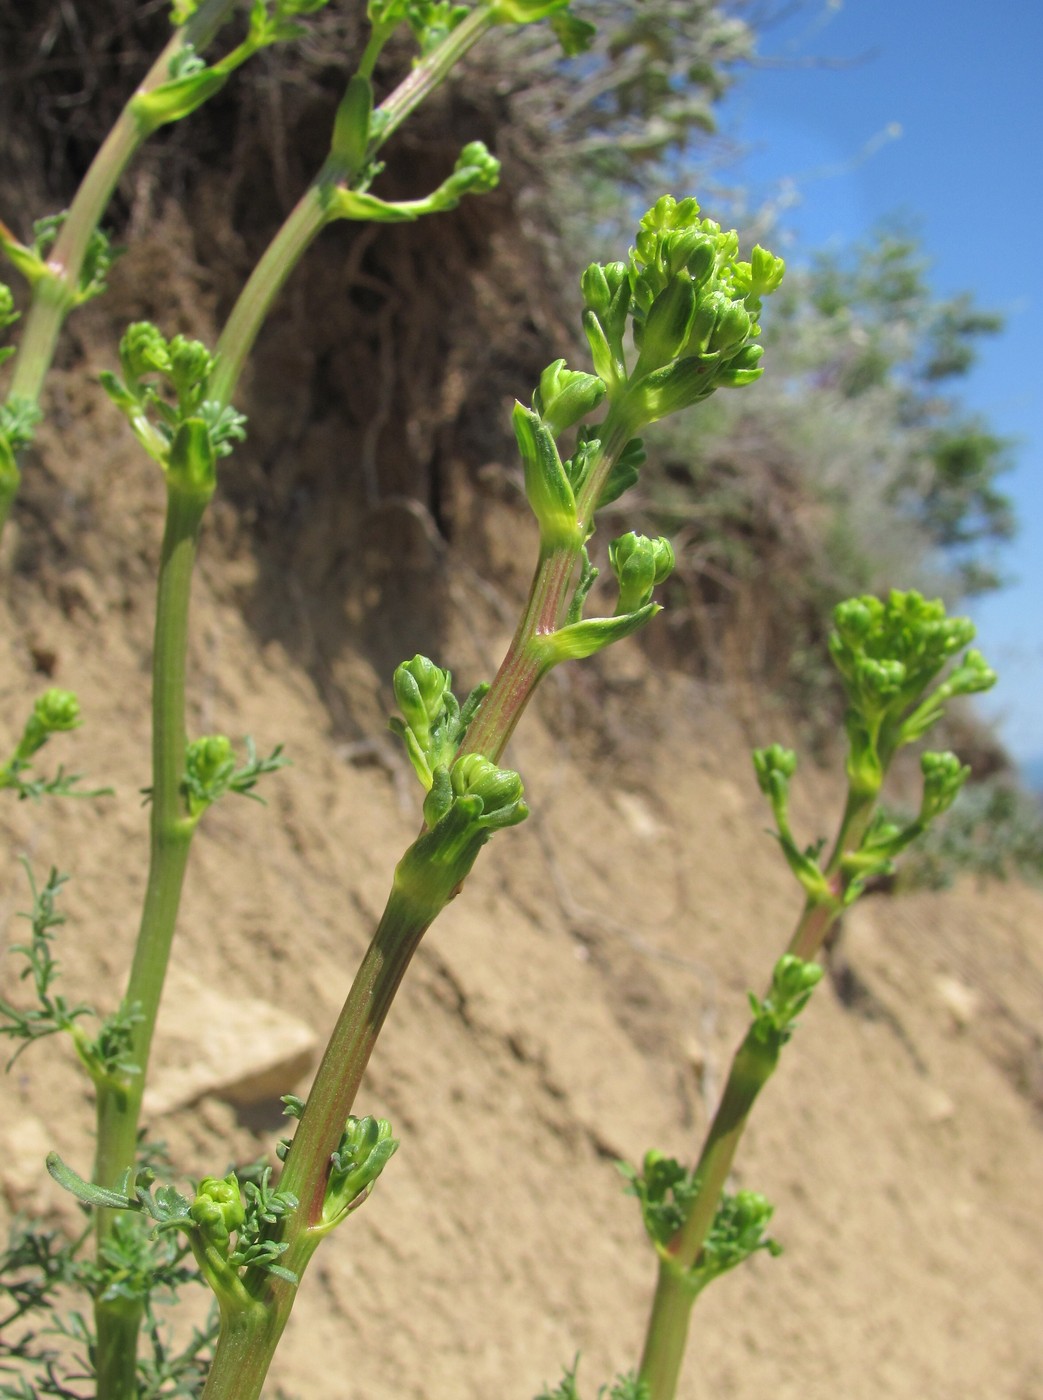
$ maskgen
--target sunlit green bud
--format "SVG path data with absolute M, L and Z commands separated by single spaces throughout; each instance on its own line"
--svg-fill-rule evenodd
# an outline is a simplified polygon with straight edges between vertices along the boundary
M 823 967 L 813 962 L 808 962 L 794 955 L 788 954 L 780 958 L 773 971 L 772 994 L 778 1005 L 803 1005 L 811 991 L 819 982 L 823 975 Z
M 590 264 L 581 277 L 581 290 L 585 306 L 590 309 L 611 333 L 622 330 L 620 307 L 622 303 L 622 316 L 624 320 L 629 304 L 629 268 L 625 262 L 615 262 L 602 265 Z
M 686 197 L 679 201 L 673 196 L 668 194 L 660 197 L 652 207 L 640 219 L 640 229 L 655 232 L 672 229 L 686 228 L 694 222 L 699 212 L 699 206 L 695 197 Z
M 649 603 L 635 611 L 608 618 L 590 618 L 570 623 L 549 634 L 542 634 L 533 639 L 529 646 L 543 671 L 563 661 L 584 659 L 597 653 L 607 646 L 628 636 L 662 610 L 657 604 Z
M 207 380 L 214 366 L 214 358 L 202 342 L 177 335 L 169 341 L 169 376 L 183 410 L 195 409 L 200 399 Z
M 716 246 L 713 240 L 708 238 L 698 227 L 677 230 L 662 236 L 660 250 L 664 271 L 668 277 L 673 278 L 686 273 L 697 287 L 701 286 L 711 274 L 716 264 Z
M 581 323 L 590 348 L 594 368 L 598 376 L 610 390 L 620 384 L 622 368 L 610 344 L 601 321 L 595 312 L 588 308 L 582 312 Z
M 557 436 L 593 411 L 605 396 L 606 388 L 602 380 L 594 375 L 566 370 L 566 361 L 560 358 L 543 370 L 538 388 L 533 398 L 533 407 L 553 436 Z
M 434 768 L 431 778 L 431 784 L 423 803 L 423 814 L 425 823 L 428 828 L 433 828 L 447 812 L 452 804 L 454 794 L 448 770 L 443 763 Z
M 756 1252 L 765 1250 L 774 1258 L 783 1251 L 775 1240 L 765 1237 L 764 1232 L 773 1213 L 773 1207 L 764 1196 L 752 1191 L 740 1191 L 734 1195 L 723 1192 L 698 1258 L 689 1275 L 692 1287 L 698 1291 L 718 1277 L 736 1267 Z
M 736 290 L 752 299 L 758 299 L 771 293 L 781 284 L 785 269 L 784 260 L 757 244 L 753 250 L 750 263 L 738 262 L 734 263 L 732 281 Z
M 717 263 L 717 247 L 713 240 L 701 235 L 697 241 L 691 237 L 692 250 L 686 263 L 686 270 L 697 288 L 702 289 L 714 273 Z
M 400 1144 L 392 1135 L 392 1128 L 387 1120 L 370 1117 L 359 1118 L 349 1116 L 337 1148 L 331 1156 L 331 1169 L 323 1202 L 322 1217 L 323 1227 L 331 1228 L 342 1220 L 355 1204 L 360 1204 Z
M 961 649 L 974 639 L 976 632 L 975 624 L 968 618 L 957 617 L 949 619 L 944 623 L 938 625 L 944 634 L 939 648 L 949 654 L 953 654 Z
M 952 672 L 945 684 L 944 688 L 948 696 L 963 695 L 985 691 L 993 687 L 998 679 L 996 674 L 979 651 L 973 650 L 968 652 L 962 663 Z
M 600 317 L 607 312 L 611 298 L 611 294 L 604 265 L 596 263 L 589 264 L 581 276 L 580 283 L 584 305 Z
M 635 324 L 635 338 L 641 350 L 641 364 L 638 371 L 656 368 L 667 364 L 676 358 L 688 342 L 696 316 L 696 293 L 693 284 L 685 278 L 676 278 L 653 300 L 643 324 Z
M 19 313 L 15 310 L 13 294 L 6 284 L 0 282 L 0 330 L 5 329 L 18 319 Z
M 785 794 L 789 783 L 797 768 L 797 756 L 795 751 L 777 743 L 763 748 L 753 750 L 752 758 L 759 787 L 764 794 L 774 800 L 777 793 Z
M 664 581 L 672 571 L 676 562 L 673 549 L 668 540 L 662 537 L 654 540 L 630 532 L 611 541 L 608 552 L 610 564 L 619 583 L 620 591 L 616 615 L 634 612 L 645 606 L 651 599 L 654 587 Z
M 924 783 L 920 814 L 920 821 L 925 823 L 948 810 L 952 805 L 970 775 L 970 767 L 962 764 L 953 752 L 926 752 L 920 757 Z
M 453 791 L 458 796 L 476 796 L 482 799 L 483 815 L 492 815 L 517 805 L 523 794 L 522 782 L 517 772 L 497 768 L 495 764 L 480 754 L 473 753 L 463 755 L 455 761 L 450 774 Z
M 215 782 L 225 777 L 235 763 L 235 754 L 229 739 L 221 734 L 193 740 L 186 748 L 186 774 L 203 789 L 211 788 Z
M 241 1228 L 245 1221 L 245 1210 L 235 1172 L 231 1172 L 223 1179 L 207 1177 L 201 1181 L 194 1201 L 189 1209 L 190 1216 L 200 1227 L 207 1239 L 223 1253 L 227 1253 L 230 1242 L 230 1235 Z
M 456 200 L 469 193 L 477 194 L 487 192 L 495 188 L 499 182 L 500 163 L 479 140 L 467 144 L 462 150 L 454 166 L 454 172 L 441 188 L 442 193 L 450 199 Z
M 367 9 L 367 19 L 372 27 L 387 27 L 397 24 L 405 19 L 409 6 L 409 0 L 368 0 Z
M 546 545 L 574 542 L 577 528 L 576 506 L 574 493 L 556 447 L 553 436 L 537 415 L 520 403 L 516 403 L 512 419 L 516 437 L 523 461 L 526 496 L 539 524 L 541 540 Z
M 875 597 L 868 596 L 859 598 L 853 598 L 840 603 L 834 609 L 833 616 L 834 624 L 841 638 L 848 644 L 852 644 L 866 637 L 877 623 L 883 610 L 882 604 Z
M 763 355 L 763 347 L 758 344 L 746 344 L 722 366 L 715 377 L 715 387 L 742 387 L 756 381 L 763 373 L 763 368 L 758 364 Z
M 370 126 L 373 104 L 372 85 L 363 74 L 355 74 L 348 83 L 345 93 L 336 111 L 330 154 L 334 161 L 353 173 L 359 172 L 365 162 L 370 136 Z
M 595 437 L 578 441 L 572 456 L 563 463 L 566 473 L 575 493 L 579 492 L 587 479 L 592 465 L 600 460 L 602 447 L 601 441 Z
M 741 302 L 728 299 L 726 304 L 720 311 L 708 342 L 708 348 L 711 353 L 725 354 L 730 350 L 739 346 L 745 341 L 750 333 L 751 321 L 749 313 Z
M 504 24 L 525 24 L 541 20 L 567 8 L 569 0 L 490 0 L 489 8 L 495 23 Z
M 630 385 L 623 401 L 628 410 L 628 421 L 632 429 L 658 421 L 707 397 L 712 393 L 716 383 L 716 367 L 694 356 L 689 356 L 648 374 Z
M 393 676 L 393 687 L 396 701 L 403 716 L 424 750 L 430 746 L 432 728 L 442 714 L 447 696 L 451 689 L 451 673 L 438 667 L 428 658 L 418 654 L 412 660 L 398 665 Z
M 773 973 L 771 989 L 763 1002 L 750 992 L 749 999 L 754 1018 L 750 1033 L 753 1039 L 776 1051 L 791 1037 L 795 1020 L 808 1001 L 814 988 L 823 977 L 823 968 L 814 962 L 806 961 L 792 954 L 786 954 L 776 963 Z
M 855 682 L 862 700 L 874 706 L 883 706 L 900 694 L 906 683 L 907 671 L 903 663 L 896 660 L 876 660 L 870 657 L 862 656 L 857 659 L 854 669 Z
M 57 688 L 50 688 L 39 697 L 34 706 L 34 714 L 42 729 L 47 733 L 66 731 L 76 728 L 81 723 L 80 706 L 76 696 L 73 692 Z
M 686 349 L 689 354 L 705 352 L 720 316 L 732 305 L 730 298 L 718 291 L 709 291 L 699 297 L 696 313 L 693 319 Z
M 216 458 L 207 423 L 202 418 L 188 418 L 178 427 L 169 450 L 166 473 L 169 487 L 200 496 L 211 496 L 216 486 Z
M 129 326 L 120 343 L 119 354 L 125 377 L 130 382 L 134 382 L 151 373 L 168 373 L 170 369 L 170 360 L 167 342 L 156 326 L 148 322 L 138 322 Z
M 760 245 L 755 245 L 752 251 L 751 261 L 752 267 L 752 292 L 758 297 L 770 294 L 779 287 L 785 272 L 785 262 L 783 258 L 775 255 Z
M 171 7 L 170 22 L 175 27 L 179 27 L 187 23 L 198 7 L 198 0 L 172 0 Z

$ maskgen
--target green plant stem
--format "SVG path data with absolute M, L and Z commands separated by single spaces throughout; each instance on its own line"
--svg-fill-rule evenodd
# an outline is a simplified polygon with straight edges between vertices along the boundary
M 41 279 L 35 288 L 13 369 L 9 395 L 37 401 L 50 364 L 61 324 L 74 301 L 88 245 L 101 220 L 117 182 L 147 135 L 127 103 L 95 156 L 79 188 L 47 261 L 53 276 Z M 169 80 L 171 61 L 187 43 L 201 49 L 208 43 L 232 9 L 236 0 L 205 0 L 189 23 L 171 37 L 133 96 L 148 93 Z
M 488 6 L 480 5 L 466 16 L 435 49 L 416 65 L 409 75 L 377 109 L 381 119 L 376 140 L 371 145 L 369 156 L 373 156 L 390 136 L 431 92 L 439 86 L 451 70 L 496 22 Z
M 149 132 L 141 127 L 128 102 L 95 156 L 75 196 L 47 260 L 50 276 L 42 277 L 34 287 L 13 367 L 7 396 L 38 403 L 63 322 L 75 303 L 81 272 L 90 240 L 100 223 L 115 186 Z M 171 61 L 187 43 L 202 49 L 218 31 L 236 0 L 204 0 L 188 24 L 175 32 L 150 69 L 133 96 L 152 91 L 169 80 Z M 17 480 L 10 491 L 0 492 L 0 530 L 1 534 L 17 489 Z
M 776 1066 L 777 1058 L 749 1032 L 735 1054 L 721 1101 L 710 1127 L 694 1174 L 700 1188 L 684 1225 L 668 1246 L 666 1257 L 662 1257 L 638 1376 L 649 1386 L 650 1400 L 673 1400 L 684 1357 L 690 1313 L 696 1296 L 685 1277 L 696 1261 L 712 1223 L 754 1101 Z
M 673 1261 L 660 1260 L 655 1291 L 647 1329 L 645 1347 L 639 1371 L 640 1379 L 646 1384 L 651 1400 L 674 1396 L 685 1355 L 694 1297 L 693 1291 L 681 1269 Z
M 691 1311 L 697 1295 L 687 1284 L 686 1273 L 695 1265 L 715 1215 L 754 1102 L 778 1061 L 749 1032 L 734 1056 L 722 1097 L 709 1129 L 695 1172 L 700 1189 L 685 1223 L 661 1259 L 639 1373 L 649 1388 L 650 1400 L 673 1400 L 684 1359 Z M 820 951 L 843 906 L 844 884 L 840 867 L 846 851 L 857 848 L 873 816 L 876 796 L 849 792 L 837 837 L 824 872 L 831 886 L 832 899 L 808 898 L 786 950 L 810 962 Z
M 456 892 L 471 866 L 429 857 L 423 834 L 400 861 L 386 909 L 353 983 L 318 1070 L 279 1185 L 298 1197 L 300 1204 L 281 1227 L 279 1238 L 289 1246 L 279 1262 L 301 1277 L 321 1236 L 320 1222 L 331 1157 L 353 1105 L 364 1070 L 406 970 L 427 928 Z M 561 627 L 569 607 L 569 587 L 603 482 L 628 436 L 609 417 L 602 451 L 577 507 L 579 520 L 573 541 L 542 548 L 524 613 L 504 662 L 462 745 L 467 752 L 480 752 L 494 761 L 501 755 L 546 666 L 538 657 L 532 641 Z M 247 1271 L 246 1289 L 263 1304 L 263 1317 L 252 1309 L 222 1329 L 203 1400 L 255 1400 L 294 1302 L 295 1286 L 258 1271 Z
M 606 478 L 630 436 L 623 423 L 611 412 L 603 426 L 602 451 L 591 467 L 587 481 L 576 502 L 577 525 L 571 542 L 541 547 L 525 610 L 505 657 L 461 745 L 461 752 L 479 752 L 494 762 L 499 760 L 538 684 L 549 667 L 540 658 L 536 640 L 557 630 L 565 623 L 571 599 L 570 585 L 592 526 L 597 503 Z
M 95 1183 L 115 1190 L 126 1170 L 134 1168 L 141 1106 L 150 1049 L 164 983 L 195 819 L 190 818 L 181 790 L 185 750 L 185 674 L 191 582 L 200 524 L 210 496 L 170 486 L 159 574 L 153 660 L 152 785 L 150 819 L 150 865 L 142 917 L 124 1003 L 140 1016 L 133 1028 L 130 1057 L 134 1070 L 98 1083 Z M 98 1337 L 98 1400 L 132 1400 L 136 1393 L 126 1357 L 135 1355 L 137 1330 L 131 1326 L 126 1303 L 97 1300 L 95 1311 Z M 115 1225 L 116 1213 L 104 1208 L 97 1213 L 97 1242 L 101 1249 Z
M 339 217 L 331 206 L 330 192 L 339 185 L 359 189 L 365 182 L 365 171 L 352 170 L 331 155 L 323 165 L 258 262 L 236 302 L 217 344 L 218 363 L 209 385 L 212 398 L 223 405 L 230 403 L 244 366 L 272 304 L 310 244 L 327 224 Z M 473 11 L 440 45 L 422 60 L 373 114 L 378 133 L 368 147 L 366 161 L 367 166 L 394 130 L 446 78 L 454 65 L 479 40 L 493 22 L 485 6 Z
M 286 1220 L 280 1237 L 289 1247 L 279 1262 L 301 1277 L 322 1235 L 322 1211 L 331 1155 L 336 1149 L 376 1041 L 406 970 L 427 928 L 455 892 L 461 872 L 450 864 L 440 866 L 417 857 L 413 846 L 398 866 L 386 909 L 361 964 L 317 1072 L 280 1181 L 280 1188 L 297 1194 L 300 1205 Z M 258 1299 L 258 1307 L 236 1310 L 223 1325 L 204 1393 L 204 1400 L 256 1400 L 293 1304 L 297 1289 L 282 1279 L 251 1269 L 245 1279 L 247 1290 Z

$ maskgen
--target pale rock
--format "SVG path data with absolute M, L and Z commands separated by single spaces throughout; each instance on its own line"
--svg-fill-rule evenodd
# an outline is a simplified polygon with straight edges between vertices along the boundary
M 41 1189 L 52 1185 L 46 1171 L 45 1159 L 55 1145 L 53 1135 L 40 1119 L 24 1111 L 0 1124 L 0 1191 L 11 1210 L 29 1215 L 39 1215 L 44 1207 Z
M 651 840 L 661 835 L 664 829 L 648 802 L 636 793 L 617 790 L 613 795 L 614 804 L 627 823 L 632 833 L 640 839 Z
M 956 1105 L 952 1099 L 945 1091 L 934 1085 L 925 1085 L 922 1090 L 921 1097 L 924 1120 L 930 1124 L 941 1124 L 952 1120 L 956 1113 Z
M 934 986 L 936 998 L 941 1005 L 949 1014 L 955 1026 L 962 1031 L 981 1011 L 981 998 L 979 993 L 972 987 L 954 977 L 947 975 L 940 975 L 935 979 Z
M 211 1095 L 239 1106 L 261 1102 L 293 1091 L 314 1063 L 318 1046 L 314 1029 L 277 1007 L 257 999 L 231 995 L 179 973 L 170 977 L 156 1033 L 151 1075 L 144 1102 L 145 1113 L 153 1117 L 171 1112 Z

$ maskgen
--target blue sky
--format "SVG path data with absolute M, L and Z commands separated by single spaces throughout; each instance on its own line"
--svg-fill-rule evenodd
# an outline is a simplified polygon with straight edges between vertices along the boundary
M 972 605 L 982 650 L 1000 673 L 1000 685 L 982 702 L 1017 759 L 1043 763 L 1043 392 L 1039 328 L 1043 315 L 1043 193 L 1043 105 L 1038 67 L 1043 50 L 1042 0 L 945 0 L 808 0 L 787 22 L 762 31 L 758 51 L 766 58 L 788 60 L 743 71 L 720 116 L 722 130 L 742 142 L 745 152 L 729 176 L 750 186 L 754 198 L 781 199 L 788 255 L 863 239 L 888 215 L 911 218 L 932 261 L 931 285 L 940 297 L 970 290 L 983 308 L 999 310 L 1008 320 L 1004 335 L 982 341 L 979 363 L 961 387 L 966 406 L 985 415 L 998 434 L 1016 439 L 1015 470 L 1001 482 L 1016 502 L 1022 528 L 997 561 L 1013 585 Z

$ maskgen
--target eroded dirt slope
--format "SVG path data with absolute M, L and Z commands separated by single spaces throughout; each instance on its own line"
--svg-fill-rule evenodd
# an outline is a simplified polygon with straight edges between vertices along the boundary
M 737 697 L 676 677 L 654 680 L 635 646 L 550 687 L 511 752 L 528 785 L 532 820 L 492 841 L 467 888 L 427 938 L 397 1002 L 359 1105 L 390 1116 L 403 1145 L 370 1203 L 317 1256 L 268 1391 L 305 1400 L 527 1400 L 580 1351 L 588 1391 L 635 1360 L 653 1271 L 634 1205 L 623 1197 L 613 1158 L 639 1159 L 647 1146 L 692 1153 L 743 1023 L 746 989 L 759 988 L 796 912 L 795 891 L 774 849 L 747 759 L 749 744 L 785 736 L 772 721 L 741 722 Z M 818 991 L 740 1155 L 739 1180 L 774 1199 L 782 1259 L 760 1258 L 712 1288 L 698 1311 L 683 1396 L 798 1400 L 1038 1400 L 1043 1397 L 1040 1016 L 1043 1005 L 1042 896 L 1023 887 L 964 886 L 949 894 L 868 902 L 847 921 L 836 980 Z M 204 990 L 277 1006 L 319 1035 L 330 1027 L 385 894 L 392 864 L 416 831 L 418 790 L 382 726 L 389 695 L 387 660 L 426 646 L 416 615 L 392 602 L 403 586 L 447 609 L 438 652 L 465 688 L 491 670 L 510 629 L 511 575 L 481 579 L 410 535 L 403 583 L 376 547 L 318 588 L 315 560 L 280 575 L 268 567 L 227 505 L 208 527 L 194 606 L 191 727 L 285 744 L 295 766 L 268 783 L 269 807 L 229 800 L 208 816 L 194 852 L 176 950 L 180 992 L 165 1014 L 157 1072 L 197 1036 Z M 104 412 L 63 380 L 16 530 L 5 544 L 0 609 L 0 736 L 9 744 L 31 696 L 51 682 L 79 690 L 87 723 L 56 755 L 118 790 L 111 800 L 0 806 L 0 933 L 10 942 L 27 899 L 19 856 L 71 872 L 61 950 L 67 994 L 117 1002 L 144 880 L 150 572 L 159 544 L 161 489 Z M 90 1098 L 63 1045 L 36 1046 L 0 1084 L 3 1207 L 70 1219 L 69 1205 L 41 1172 L 48 1147 L 88 1170 Z M 270 1154 L 281 1127 L 274 1095 L 246 1109 L 210 1092 L 151 1121 L 186 1176 Z M 836 792 L 810 769 L 796 811 L 809 838 Z M 503 503 L 492 494 L 474 505 L 495 519 Z M 226 1058 L 250 1060 L 248 1035 Z

